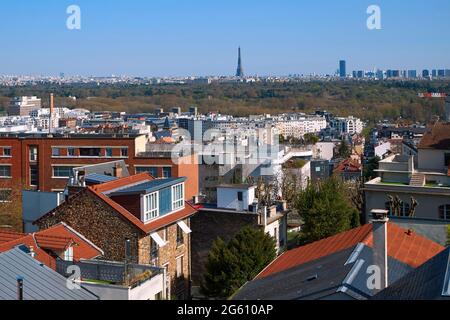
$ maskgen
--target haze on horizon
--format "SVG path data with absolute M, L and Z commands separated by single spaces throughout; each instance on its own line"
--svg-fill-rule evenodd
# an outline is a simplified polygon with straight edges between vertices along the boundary
M 55 1 L 3 0 L 0 5 L 0 74 L 58 75 L 61 71 L 67 75 L 120 75 L 147 76 L 232 75 L 236 72 L 238 46 L 242 46 L 243 64 L 246 75 L 279 75 L 321 73 L 333 74 L 338 67 L 338 60 L 347 59 L 347 70 L 397 69 L 450 68 L 450 39 L 447 34 L 450 29 L 450 2 L 446 0 L 420 0 L 400 1 L 378 0 L 315 1 L 295 0 L 198 0 L 194 1 L 170 0 L 111 0 L 63 0 Z M 366 28 L 367 7 L 375 3 L 381 7 L 382 30 L 371 30 Z M 81 7 L 81 30 L 66 29 L 67 7 L 73 3 Z

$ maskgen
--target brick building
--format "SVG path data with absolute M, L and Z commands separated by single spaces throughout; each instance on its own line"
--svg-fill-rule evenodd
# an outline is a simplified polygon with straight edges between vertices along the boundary
M 196 213 L 196 209 L 185 201 L 185 186 L 186 178 L 155 179 L 147 173 L 142 173 L 109 182 L 88 187 L 73 195 L 61 205 L 35 222 L 42 230 L 62 222 L 75 229 L 85 236 L 104 251 L 103 259 L 114 261 L 125 261 L 125 241 L 130 240 L 132 262 L 142 264 L 148 264 L 166 269 L 167 279 L 167 289 L 166 296 L 184 300 L 190 296 L 191 256 L 190 217 Z
M 0 139 L 0 189 L 7 189 L 19 184 L 23 188 L 48 192 L 64 190 L 73 168 L 88 165 L 103 163 L 118 160 L 124 160 L 128 166 L 129 174 L 148 172 L 156 178 L 187 177 L 189 182 L 186 186 L 186 198 L 191 199 L 198 194 L 198 166 L 195 161 L 195 156 L 189 156 L 178 155 L 174 157 L 184 161 L 173 162 L 173 154 L 169 152 L 147 152 L 148 146 L 148 140 L 146 135 L 78 134 L 63 135 L 59 134 L 1 134 Z

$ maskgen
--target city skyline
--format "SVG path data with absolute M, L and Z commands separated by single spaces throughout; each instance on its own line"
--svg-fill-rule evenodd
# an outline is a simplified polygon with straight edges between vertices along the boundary
M 148 77 L 175 76 L 233 76 L 236 70 L 235 49 L 240 46 L 245 50 L 245 70 L 247 75 L 335 74 L 338 59 L 347 60 L 347 70 L 402 69 L 438 69 L 450 67 L 450 61 L 446 53 L 450 51 L 450 41 L 446 40 L 446 30 L 450 29 L 450 2 L 441 0 L 430 3 L 421 0 L 411 1 L 406 5 L 381 0 L 377 3 L 381 8 L 382 30 L 369 30 L 366 25 L 368 1 L 353 0 L 338 4 L 328 1 L 313 3 L 284 0 L 281 6 L 273 1 L 219 2 L 201 1 L 188 5 L 172 1 L 134 1 L 132 5 L 124 2 L 107 3 L 103 1 L 90 2 L 81 0 L 76 3 L 81 9 L 81 30 L 68 30 L 66 26 L 68 1 L 53 2 L 46 0 L 35 3 L 8 0 L 3 2 L 0 12 L 0 27 L 5 30 L 0 37 L 3 49 L 0 53 L 0 74 L 19 75 L 56 75 L 60 74 L 90 76 L 125 75 Z

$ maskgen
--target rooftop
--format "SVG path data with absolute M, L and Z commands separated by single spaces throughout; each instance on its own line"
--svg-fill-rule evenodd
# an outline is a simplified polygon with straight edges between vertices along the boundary
M 24 286 L 23 295 L 25 300 L 98 300 L 96 296 L 84 289 L 76 290 L 70 290 L 67 286 L 67 279 L 33 258 L 25 252 L 27 248 L 23 247 L 17 247 L 0 254 L 0 270 L 2 270 L 0 281 L 0 300 L 17 300 L 17 277 L 23 278 Z
M 133 194 L 148 194 L 171 186 L 177 184 L 182 183 L 186 181 L 186 177 L 179 177 L 181 178 L 156 179 L 127 187 L 121 189 L 108 194 L 110 196 L 128 195 Z
M 327 256 L 346 249 L 351 248 L 360 243 L 373 247 L 372 224 L 365 225 L 333 236 L 286 252 L 275 260 L 259 274 L 257 278 L 261 279 L 269 276 Z M 393 258 L 412 267 L 417 267 L 425 262 L 443 250 L 443 246 L 415 233 L 408 233 L 408 230 L 402 228 L 393 223 L 388 223 L 388 255 Z
M 424 135 L 419 145 L 418 149 L 431 149 L 446 150 L 450 150 L 450 123 L 440 123 L 438 122 Z

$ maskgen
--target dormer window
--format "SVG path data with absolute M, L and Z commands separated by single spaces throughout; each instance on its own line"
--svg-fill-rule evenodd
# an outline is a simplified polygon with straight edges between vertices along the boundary
M 159 208 L 158 194 L 159 193 L 155 192 L 154 193 L 148 194 L 144 196 L 144 207 L 143 214 L 144 222 L 147 222 L 157 217 Z
M 172 186 L 172 211 L 179 209 L 183 207 L 184 207 L 184 184 L 177 184 L 179 185 Z

